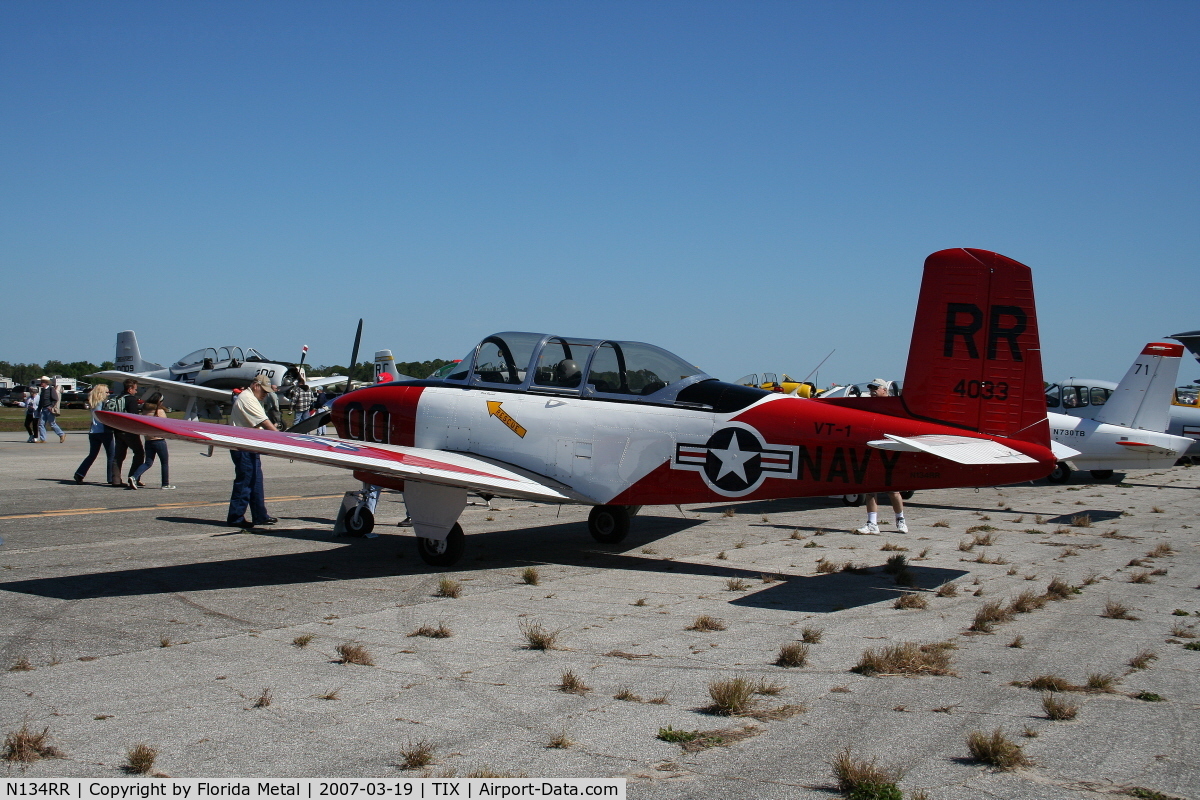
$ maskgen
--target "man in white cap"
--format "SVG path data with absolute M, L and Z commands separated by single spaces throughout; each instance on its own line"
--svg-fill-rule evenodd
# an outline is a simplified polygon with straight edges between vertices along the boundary
M 866 524 L 855 532 L 862 534 L 879 534 L 878 519 L 878 506 L 876 493 L 867 493 L 865 502 L 868 519 Z M 905 520 L 903 500 L 898 491 L 888 492 L 895 515 L 896 528 L 898 533 L 907 534 L 909 531 Z M 868 384 L 868 397 L 887 397 L 891 386 L 890 382 L 884 379 L 876 379 Z
M 235 477 L 228 510 L 226 524 L 231 527 L 247 528 L 277 523 L 278 519 L 269 515 L 266 507 L 260 456 L 255 451 L 229 450 L 235 469 Z M 241 391 L 235 399 L 230 417 L 231 424 L 238 427 L 259 428 L 273 431 L 278 429 L 268 418 L 261 402 L 270 392 L 269 378 L 259 374 L 248 389 Z M 247 507 L 251 510 L 251 523 L 244 520 Z
M 48 376 L 40 376 L 39 383 L 41 388 L 38 406 L 39 412 L 38 441 L 42 443 L 46 442 L 46 428 L 50 427 L 59 437 L 60 443 L 65 442 L 66 438 L 65 434 L 57 423 L 56 418 L 60 411 L 60 395 Z

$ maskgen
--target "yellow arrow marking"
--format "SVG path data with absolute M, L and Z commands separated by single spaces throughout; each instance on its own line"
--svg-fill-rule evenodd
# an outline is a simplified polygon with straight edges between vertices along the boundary
M 495 416 L 504 424 L 517 435 L 522 438 L 526 435 L 527 430 L 513 419 L 510 415 L 501 408 L 503 402 L 493 401 L 487 401 L 488 412 L 489 416 Z

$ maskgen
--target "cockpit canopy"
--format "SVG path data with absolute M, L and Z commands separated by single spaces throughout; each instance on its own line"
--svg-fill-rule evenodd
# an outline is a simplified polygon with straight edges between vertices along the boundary
M 488 336 L 444 377 L 443 381 L 486 388 L 490 386 L 515 390 L 584 396 L 598 396 L 634 400 L 653 397 L 658 402 L 671 402 L 681 388 L 712 377 L 672 353 L 652 345 L 636 342 L 585 339 L 527 332 L 503 332 Z
M 268 358 L 253 348 L 243 348 L 235 346 L 226 346 L 218 348 L 205 348 L 194 351 L 182 357 L 171 366 L 175 372 L 191 371 L 189 368 L 202 369 L 212 369 L 217 366 L 237 366 L 244 362 L 250 362 L 273 363 Z

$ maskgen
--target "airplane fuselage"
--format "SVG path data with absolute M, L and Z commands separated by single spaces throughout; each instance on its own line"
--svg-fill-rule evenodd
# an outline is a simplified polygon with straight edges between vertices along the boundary
M 1000 438 L 1004 444 L 1034 458 L 1034 463 L 963 466 L 926 454 L 875 449 L 866 443 L 884 436 L 962 435 L 961 429 L 811 400 L 761 392 L 742 408 L 722 413 L 683 405 L 660 405 L 444 385 L 413 380 L 360 389 L 337 400 L 332 418 L 341 438 L 475 454 L 552 478 L 571 488 L 582 503 L 634 505 L 716 502 L 732 499 L 762 499 L 1012 483 L 1044 477 L 1053 461 L 1046 449 L 1024 442 Z

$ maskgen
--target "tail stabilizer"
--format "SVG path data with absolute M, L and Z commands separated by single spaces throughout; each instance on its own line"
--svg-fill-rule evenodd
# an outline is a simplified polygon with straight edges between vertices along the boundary
M 135 332 L 131 330 L 118 332 L 115 351 L 115 369 L 123 372 L 136 373 L 146 372 L 163 369 L 162 365 L 146 361 L 142 359 Z
M 1099 422 L 1150 431 L 1165 432 L 1169 424 L 1171 400 L 1184 350 L 1182 344 L 1153 342 L 1146 345 L 1110 397 L 1094 417 Z
M 375 379 L 376 383 L 400 380 L 401 377 L 396 368 L 395 361 L 391 350 L 377 350 L 374 357 Z
M 957 248 L 936 252 L 926 259 L 901 400 L 911 416 L 988 434 L 1013 438 L 1049 447 L 1050 441 L 1046 412 L 1035 301 L 1030 267 L 997 253 L 977 249 Z

